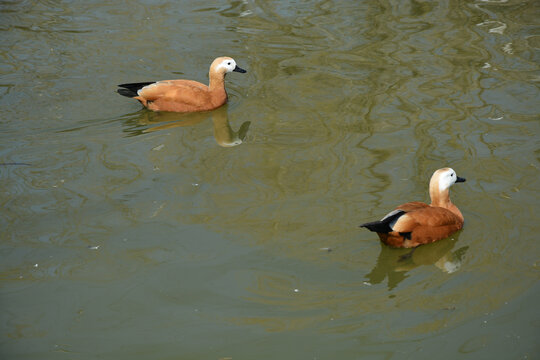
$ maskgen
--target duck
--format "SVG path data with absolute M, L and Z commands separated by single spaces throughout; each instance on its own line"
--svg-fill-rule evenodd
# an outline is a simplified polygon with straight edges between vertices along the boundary
M 163 80 L 150 82 L 128 83 L 118 85 L 117 92 L 121 95 L 136 99 L 145 107 L 150 110 L 159 111 L 181 112 L 183 113 L 192 112 L 209 111 L 218 108 L 226 103 L 228 98 L 225 88 L 224 80 L 227 73 L 233 72 L 246 73 L 247 71 L 237 66 L 235 60 L 230 57 L 218 57 L 212 62 L 209 72 L 209 86 L 196 81 L 180 79 L 178 80 Z
M 377 233 L 381 241 L 388 246 L 399 248 L 414 248 L 420 245 L 431 243 L 448 237 L 463 227 L 464 218 L 461 212 L 451 201 L 449 195 L 449 188 L 456 183 L 465 182 L 465 178 L 458 177 L 452 168 L 446 167 L 434 171 L 429 184 L 430 205 L 422 202 L 410 202 L 400 205 L 384 216 L 381 220 L 365 223 L 359 226 Z

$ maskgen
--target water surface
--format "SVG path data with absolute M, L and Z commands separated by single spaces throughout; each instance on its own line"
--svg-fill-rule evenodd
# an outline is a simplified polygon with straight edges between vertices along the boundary
M 0 280 L 0 352 L 3 358 L 274 359 L 531 358 L 539 354 L 540 312 L 538 223 L 539 157 L 539 5 L 534 1 L 391 2 L 387 1 L 219 1 L 214 3 L 143 0 L 126 3 L 95 1 L 5 1 L 1 3 L 0 124 Z M 452 198 L 466 218 L 465 228 L 450 238 L 418 249 L 408 260 L 399 260 L 407 251 L 387 248 L 358 224 L 381 217 L 399 203 L 413 200 L 428 201 L 427 184 L 434 169 L 451 165 L 468 182 L 452 187 Z M 209 63 L 220 55 L 232 56 L 248 73 L 227 75 L 229 104 L 214 112 L 186 115 L 148 112 L 135 101 L 116 95 L 115 84 L 185 77 L 206 83 Z

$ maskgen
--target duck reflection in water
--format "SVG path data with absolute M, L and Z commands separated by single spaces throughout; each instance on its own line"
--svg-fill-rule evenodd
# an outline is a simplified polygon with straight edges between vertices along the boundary
M 452 250 L 457 242 L 457 236 L 452 238 L 448 238 L 429 244 L 412 249 L 399 249 L 388 247 L 381 243 L 381 250 L 375 266 L 370 273 L 366 275 L 367 282 L 371 284 L 377 284 L 382 282 L 388 277 L 388 290 L 392 290 L 402 281 L 408 277 L 407 272 L 422 265 L 434 265 L 442 271 L 448 273 L 453 273 L 459 269 L 463 257 L 469 246 L 462 247 L 452 252 Z
M 198 124 L 211 117 L 213 124 L 214 136 L 217 144 L 223 147 L 232 147 L 242 144 L 247 134 L 251 121 L 244 122 L 236 133 L 231 127 L 228 119 L 227 104 L 224 107 L 208 112 L 184 114 L 171 112 L 153 112 L 145 110 L 135 113 L 139 115 L 137 119 L 137 129 L 126 130 L 132 135 L 137 135 L 180 127 L 193 126 Z M 131 114 L 130 121 L 134 120 Z M 141 125 L 146 127 L 140 130 Z

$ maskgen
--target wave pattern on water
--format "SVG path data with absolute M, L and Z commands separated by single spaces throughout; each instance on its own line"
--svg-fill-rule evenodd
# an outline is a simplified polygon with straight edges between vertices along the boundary
M 20 354 L 31 337 L 43 336 L 47 344 L 66 338 L 71 347 L 90 353 L 88 337 L 105 334 L 113 343 L 104 344 L 103 357 L 117 353 L 118 344 L 143 352 L 154 346 L 163 347 L 163 332 L 196 355 L 209 347 L 200 340 L 223 332 L 242 340 L 279 334 L 323 338 L 330 333 L 354 355 L 359 342 L 377 347 L 373 353 L 397 354 L 391 347 L 430 342 L 449 342 L 441 336 L 502 308 L 538 281 L 537 202 L 539 160 L 538 83 L 538 4 L 533 1 L 296 1 L 280 2 L 249 0 L 204 4 L 199 2 L 133 1 L 128 4 L 93 1 L 81 3 L 50 1 L 3 2 L 1 6 L 0 123 L 0 163 L 25 163 L 29 166 L 0 166 L 0 237 L 2 300 L 8 307 L 1 329 L 21 342 L 9 344 L 9 352 Z M 452 198 L 466 216 L 465 228 L 454 236 L 411 254 L 381 246 L 376 236 L 357 228 L 359 223 L 381 217 L 399 203 L 411 200 L 428 201 L 427 183 L 434 169 L 451 165 L 467 182 L 452 189 Z M 209 62 L 217 55 L 232 55 L 248 72 L 245 76 L 227 75 L 229 104 L 218 112 L 190 115 L 153 114 L 114 92 L 117 83 L 180 77 L 206 82 Z M 39 297 L 66 307 L 51 313 L 27 300 Z M 232 141 L 245 123 L 249 126 L 239 146 L 223 147 Z M 149 325 L 156 333 L 133 332 Z M 476 344 L 463 340 L 465 353 Z M 215 347 L 227 348 L 218 335 Z

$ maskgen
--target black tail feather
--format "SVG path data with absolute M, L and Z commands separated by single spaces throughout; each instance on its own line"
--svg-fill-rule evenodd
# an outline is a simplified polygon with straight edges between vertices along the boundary
M 386 217 L 381 220 L 365 223 L 359 226 L 364 227 L 371 231 L 379 233 L 388 233 L 393 231 L 390 224 L 392 223 L 400 217 L 406 212 L 403 211 L 396 211 L 396 213 Z
M 120 87 L 125 89 L 118 89 L 117 92 L 122 95 L 128 97 L 133 97 L 138 96 L 137 91 L 146 86 L 154 83 L 156 82 L 143 82 L 139 83 L 129 83 L 117 85 Z

